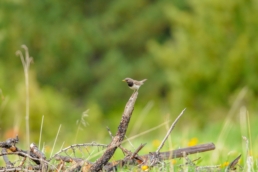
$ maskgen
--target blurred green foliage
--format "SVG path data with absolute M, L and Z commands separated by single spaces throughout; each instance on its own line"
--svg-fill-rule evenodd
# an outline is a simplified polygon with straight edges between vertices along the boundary
M 149 43 L 149 49 L 154 55 L 156 61 L 165 72 L 170 86 L 169 97 L 172 107 L 178 108 L 188 107 L 193 110 L 196 117 L 203 120 L 203 123 L 207 123 L 207 118 L 202 116 L 224 116 L 218 114 L 215 109 L 224 108 L 229 108 L 239 92 L 243 87 L 247 87 L 249 90 L 248 96 L 245 97 L 245 101 L 241 105 L 248 106 L 249 108 L 257 110 L 258 83 L 255 81 L 258 73 L 258 60 L 257 55 L 258 45 L 257 36 L 254 31 L 258 28 L 258 21 L 256 17 L 258 6 L 254 1 L 244 1 L 240 0 L 224 1 L 211 1 L 207 0 L 203 1 L 195 0 L 189 2 L 190 10 L 180 10 L 172 5 L 166 6 L 165 10 L 166 16 L 170 19 L 172 37 L 163 44 L 159 44 L 154 40 Z
M 258 75 L 258 43 L 257 38 L 258 22 L 257 17 L 258 5 L 255 1 L 233 0 L 226 1 L 220 0 L 214 0 L 170 1 L 166 0 L 154 1 L 149 0 L 129 1 L 124 0 L 102 1 L 78 1 L 64 2 L 60 0 L 30 1 L 5 0 L 0 2 L 0 88 L 3 92 L 4 98 L 0 103 L 0 138 L 8 137 L 9 130 L 18 130 L 21 137 L 24 131 L 25 101 L 25 88 L 23 71 L 21 61 L 15 54 L 22 44 L 26 44 L 34 61 L 30 69 L 30 76 L 31 118 L 30 122 L 33 140 L 37 140 L 40 129 L 41 118 L 44 114 L 43 139 L 53 139 L 57 131 L 59 124 L 62 124 L 60 138 L 70 143 L 75 142 L 75 132 L 79 126 L 75 122 L 81 119 L 81 115 L 86 109 L 90 109 L 86 118 L 88 124 L 79 130 L 78 141 L 91 141 L 108 135 L 105 131 L 105 126 L 109 126 L 115 132 L 126 102 L 132 92 L 120 81 L 126 77 L 138 79 L 149 79 L 141 89 L 129 133 L 133 124 L 138 120 L 137 116 L 149 102 L 154 101 L 154 105 L 149 111 L 139 130 L 148 129 L 163 122 L 166 114 L 171 113 L 174 117 L 186 106 L 188 116 L 183 118 L 189 125 L 195 122 L 203 128 L 211 120 L 221 120 L 233 103 L 239 92 L 244 87 L 248 87 L 248 92 L 241 104 L 247 106 L 250 111 L 257 111 L 258 84 L 256 80 Z

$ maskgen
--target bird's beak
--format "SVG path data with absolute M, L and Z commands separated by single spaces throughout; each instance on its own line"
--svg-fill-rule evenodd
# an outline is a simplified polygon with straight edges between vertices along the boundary
M 125 82 L 125 80 L 121 80 L 124 82 Z

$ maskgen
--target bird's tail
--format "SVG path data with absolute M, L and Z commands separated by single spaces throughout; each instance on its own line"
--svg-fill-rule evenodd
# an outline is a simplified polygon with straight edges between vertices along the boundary
M 140 81 L 142 84 L 148 79 L 144 79 Z

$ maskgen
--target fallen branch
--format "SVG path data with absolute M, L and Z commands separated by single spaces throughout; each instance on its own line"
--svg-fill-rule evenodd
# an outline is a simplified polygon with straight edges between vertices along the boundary
M 208 151 L 213 150 L 215 149 L 215 145 L 212 143 L 205 143 L 207 144 L 203 144 L 195 146 L 184 148 L 182 148 L 170 151 L 165 152 L 161 152 L 158 154 L 155 153 L 157 152 L 150 152 L 149 154 L 138 156 L 137 159 L 130 159 L 120 160 L 111 163 L 106 166 L 105 165 L 105 169 L 108 169 L 108 171 L 112 169 L 116 166 L 132 165 L 145 163 L 145 164 L 149 162 L 153 159 L 153 155 L 156 155 L 160 162 L 161 161 L 173 159 L 184 157 L 191 154 L 199 153 Z M 143 160 L 144 161 L 139 161 L 139 159 Z
M 213 150 L 215 149 L 215 145 L 212 143 L 205 143 L 207 144 L 203 144 L 190 147 L 178 149 L 176 150 L 160 153 L 159 154 L 160 160 L 165 160 L 179 158 L 183 157 L 187 155 L 203 152 L 204 152 L 208 151 Z M 149 155 L 144 155 L 145 157 Z

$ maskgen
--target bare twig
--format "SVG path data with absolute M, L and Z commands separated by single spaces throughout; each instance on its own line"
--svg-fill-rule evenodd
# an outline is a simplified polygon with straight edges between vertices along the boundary
M 104 144 L 92 143 L 84 143 L 82 144 L 75 144 L 65 148 L 59 151 L 52 156 L 49 160 L 50 161 L 63 152 L 65 152 L 70 149 L 72 149 L 76 147 L 87 147 L 87 146 L 91 147 L 89 146 L 94 147 L 92 146 L 97 147 L 106 147 L 108 146 Z
M 234 170 L 237 168 L 235 166 L 238 164 L 239 160 L 241 157 L 241 155 L 240 155 L 232 161 L 228 166 L 226 171 Z
M 55 158 L 55 160 L 59 161 L 63 161 L 69 163 L 75 161 L 76 162 L 80 162 L 84 160 L 80 158 L 72 158 L 68 156 L 56 155 Z
M 141 144 L 135 151 L 131 156 L 130 159 L 133 159 L 138 153 L 146 144 L 145 142 L 145 144 Z
M 187 162 L 183 165 L 188 165 L 196 167 L 196 164 L 193 162 L 199 160 L 200 158 L 200 157 L 194 160 L 192 160 L 187 156 L 184 157 L 184 158 L 186 161 Z
M 180 117 L 181 117 L 186 109 L 184 109 L 175 120 L 172 124 L 165 137 L 160 145 L 157 150 L 156 153 L 159 153 L 161 148 L 163 147 L 165 142 L 172 131 Z
M 109 127 L 106 127 L 106 129 L 107 129 L 109 134 L 111 138 L 112 140 L 113 138 L 113 136 L 111 131 Z

